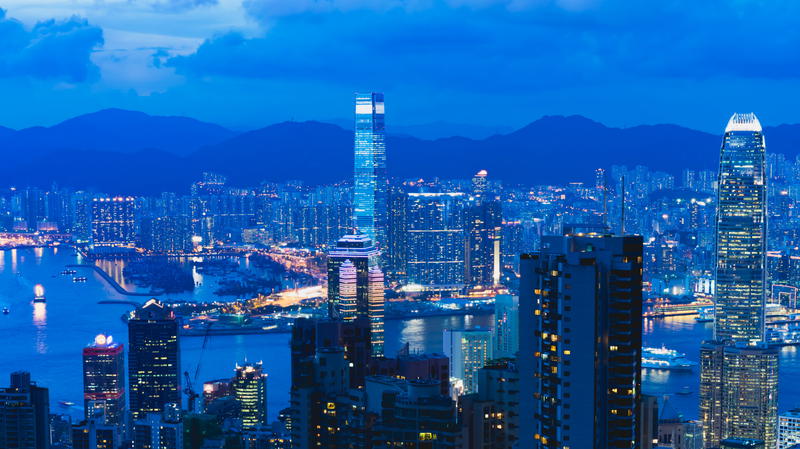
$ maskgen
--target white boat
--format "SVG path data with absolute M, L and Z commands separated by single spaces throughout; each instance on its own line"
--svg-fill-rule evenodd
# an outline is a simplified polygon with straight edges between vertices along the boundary
M 689 370 L 698 364 L 685 358 L 685 354 L 679 352 L 662 346 L 661 348 L 645 347 L 642 350 L 642 368 L 666 370 Z

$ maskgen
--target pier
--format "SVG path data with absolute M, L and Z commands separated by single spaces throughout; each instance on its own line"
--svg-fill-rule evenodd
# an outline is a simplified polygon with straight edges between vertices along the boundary
M 86 264 L 72 264 L 66 266 L 69 268 L 77 268 L 92 269 L 102 277 L 119 293 L 123 295 L 130 296 L 150 297 L 162 295 L 164 292 L 151 292 L 145 293 L 135 292 L 131 292 L 125 289 L 102 269 L 94 265 Z

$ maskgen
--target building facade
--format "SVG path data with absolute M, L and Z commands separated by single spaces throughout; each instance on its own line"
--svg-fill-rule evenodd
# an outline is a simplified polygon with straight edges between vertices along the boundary
M 130 410 L 135 420 L 144 419 L 150 413 L 160 414 L 168 403 L 181 403 L 180 351 L 178 333 L 178 323 L 173 312 L 162 303 L 155 299 L 150 299 L 141 307 L 136 309 L 128 321 L 129 339 L 129 356 L 128 371 L 130 402 Z
M 386 151 L 384 113 L 384 95 L 380 93 L 357 93 L 355 97 L 355 137 L 354 198 L 353 207 L 355 228 L 364 233 L 380 247 L 386 245 L 388 186 L 386 167 Z
M 93 199 L 92 206 L 92 244 L 96 247 L 133 247 L 136 243 L 136 230 L 134 216 L 135 202 L 133 197 L 102 197 Z
M 93 417 L 94 409 L 99 407 L 103 408 L 106 423 L 118 425 L 123 423 L 126 409 L 124 348 L 122 344 L 114 342 L 112 336 L 99 334 L 91 344 L 83 349 L 83 379 L 85 416 L 87 420 Z
M 484 329 L 459 329 L 455 330 L 445 329 L 443 333 L 443 353 L 450 358 L 450 377 L 462 381 L 465 394 L 478 392 L 478 380 L 477 375 L 478 371 L 485 366 L 487 362 L 493 358 L 492 351 L 492 331 Z
M 535 448 L 567 447 L 604 449 L 617 448 L 637 448 L 640 436 L 642 305 L 642 278 L 643 242 L 640 236 L 613 236 L 597 234 L 542 237 L 542 251 L 521 255 L 520 317 L 520 342 L 519 361 L 521 401 L 520 422 L 526 426 L 520 433 L 520 447 Z
M 232 383 L 232 387 L 235 399 L 239 407 L 239 411 L 242 424 L 242 429 L 250 430 L 266 424 L 267 420 L 267 376 L 263 371 L 263 364 L 259 362 L 257 363 L 245 363 L 241 366 L 237 365 Z

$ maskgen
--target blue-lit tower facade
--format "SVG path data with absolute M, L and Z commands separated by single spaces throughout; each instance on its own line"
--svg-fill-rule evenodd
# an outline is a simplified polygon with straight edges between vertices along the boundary
M 765 344 L 766 220 L 767 192 L 765 170 L 765 142 L 760 123 L 754 114 L 733 114 L 727 125 L 722 144 L 718 177 L 718 207 L 716 225 L 716 286 L 714 340 L 704 342 L 700 350 L 701 366 L 699 413 L 703 422 L 704 444 L 707 448 L 719 446 L 721 441 L 730 438 L 754 439 L 763 442 L 765 449 L 775 449 L 776 443 L 778 376 L 778 352 Z
M 717 244 L 716 273 L 715 339 L 723 341 L 740 342 L 750 345 L 762 341 L 764 337 L 765 309 L 766 209 L 765 143 L 760 124 L 754 114 L 734 114 L 727 125 L 720 154 L 720 165 L 718 177 L 718 207 L 716 240 Z
M 365 234 L 379 247 L 386 245 L 387 209 L 387 195 L 388 185 L 386 167 L 386 155 L 384 113 L 384 95 L 380 93 L 357 93 L 355 103 L 354 182 L 354 226 L 361 232 Z

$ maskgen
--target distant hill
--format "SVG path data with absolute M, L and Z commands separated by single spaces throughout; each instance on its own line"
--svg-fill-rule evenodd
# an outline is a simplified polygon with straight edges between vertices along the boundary
M 9 132 L 0 130 L 0 149 L 14 151 L 33 152 L 39 154 L 54 152 L 92 151 L 132 153 L 144 149 L 156 149 L 180 155 L 187 155 L 203 146 L 220 142 L 233 137 L 236 133 L 218 125 L 207 123 L 184 117 L 153 116 L 140 112 L 112 109 L 108 109 L 72 118 L 51 127 L 35 127 Z
M 278 182 L 297 179 L 313 185 L 350 179 L 353 163 L 352 132 L 332 124 L 319 122 L 284 122 L 240 134 L 215 125 L 179 117 L 154 117 L 142 113 L 118 110 L 106 110 L 72 119 L 50 128 L 33 128 L 17 131 L 0 128 L 0 150 L 4 158 L 0 173 L 4 185 L 48 185 L 54 181 L 66 186 L 89 187 L 116 193 L 155 193 L 168 190 L 184 192 L 203 170 L 211 170 L 227 175 L 236 185 L 254 185 L 263 180 Z M 672 125 L 649 125 L 626 128 L 609 127 L 581 116 L 545 116 L 518 130 L 481 139 L 455 137 L 427 140 L 405 135 L 390 135 L 386 138 L 389 175 L 400 178 L 467 178 L 480 169 L 488 169 L 491 177 L 510 183 L 535 184 L 560 184 L 571 181 L 592 182 L 594 169 L 618 164 L 641 165 L 679 175 L 684 168 L 716 169 L 721 136 Z M 800 148 L 800 125 L 782 125 L 765 129 L 768 151 L 785 153 L 793 159 Z

